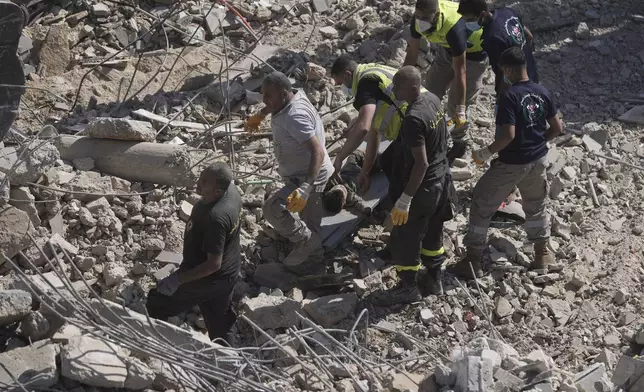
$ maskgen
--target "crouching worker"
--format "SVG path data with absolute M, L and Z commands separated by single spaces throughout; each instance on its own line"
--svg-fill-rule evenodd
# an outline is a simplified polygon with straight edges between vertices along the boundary
M 401 173 L 397 173 L 405 184 L 404 191 L 395 195 L 397 201 L 391 213 L 392 222 L 394 226 L 390 239 L 391 254 L 400 279 L 399 286 L 389 291 L 379 293 L 373 300 L 376 305 L 384 306 L 415 302 L 422 298 L 417 281 L 417 274 L 423 263 L 428 271 L 425 282 L 419 281 L 420 285 L 428 287 L 431 294 L 442 294 L 441 267 L 445 259 L 445 252 L 443 246 L 443 222 L 452 218 L 450 199 L 452 187 L 447 154 L 448 131 L 444 114 L 441 109 L 441 103 L 437 96 L 429 92 L 421 92 L 422 77 L 419 70 L 411 66 L 405 66 L 395 74 L 393 81 L 393 90 L 397 99 L 406 101 L 409 105 L 399 133 L 403 160 Z
M 534 243 L 534 259 L 533 268 L 540 269 L 545 268 L 554 261 L 554 256 L 547 246 L 550 234 L 549 218 L 547 210 L 548 185 L 546 175 L 547 142 L 553 139 L 562 132 L 561 122 L 556 116 L 556 108 L 547 89 L 529 79 L 526 67 L 526 56 L 520 47 L 511 47 L 502 53 L 499 66 L 512 86 L 499 97 L 496 124 L 501 130 L 492 144 L 472 153 L 473 160 L 481 166 L 495 154 L 499 154 L 474 188 L 470 212 L 469 228 L 463 242 L 467 249 L 467 256 L 453 267 L 452 273 L 463 278 L 482 277 L 481 255 L 486 247 L 488 227 L 491 219 L 501 203 L 516 185 L 519 189 L 523 200 L 523 209 L 526 215 L 525 229 L 529 241 Z
M 294 267 L 302 265 L 310 256 L 319 259 L 321 265 L 323 254 L 322 242 L 319 235 L 323 211 L 320 199 L 328 180 L 334 169 L 325 147 L 325 136 L 322 121 L 316 109 L 310 102 L 304 92 L 294 90 L 287 76 L 280 72 L 273 72 L 264 79 L 262 89 L 264 105 L 263 114 L 271 113 L 271 128 L 279 174 L 286 185 L 271 195 L 266 201 L 263 207 L 264 217 L 275 229 L 279 234 L 287 239 L 293 244 L 293 248 L 284 261 L 285 266 Z M 248 124 L 247 129 L 256 128 L 254 123 Z M 248 122 L 258 121 L 251 117 Z
M 210 339 L 224 338 L 236 320 L 236 316 L 231 306 L 233 292 L 240 269 L 240 233 L 239 224 L 242 205 L 241 197 L 233 182 L 232 170 L 224 163 L 217 163 L 203 170 L 197 183 L 197 192 L 202 198 L 194 207 L 186 227 L 184 236 L 183 261 L 178 271 L 158 282 L 157 287 L 148 293 L 147 308 L 150 317 L 163 320 L 189 310 L 194 306 L 198 305 L 204 318 Z

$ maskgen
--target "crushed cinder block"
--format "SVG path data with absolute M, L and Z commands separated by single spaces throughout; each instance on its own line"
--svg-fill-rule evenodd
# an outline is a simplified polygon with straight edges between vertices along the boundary
M 123 388 L 127 377 L 127 365 L 119 355 L 119 348 L 116 344 L 103 340 L 96 339 L 88 336 L 81 336 L 71 338 L 66 346 L 64 346 L 60 354 L 61 362 L 61 374 L 65 377 L 91 386 L 109 388 Z
M 597 363 L 576 374 L 574 378 L 574 382 L 579 392 L 612 392 L 614 389 L 613 385 L 606 372 L 605 365 L 602 363 Z
M 89 124 L 84 133 L 87 136 L 105 139 L 126 140 L 131 141 L 154 142 L 156 139 L 156 131 L 149 122 L 140 121 L 117 118 L 96 118 Z
M 29 314 L 32 306 L 32 297 L 29 292 L 21 290 L 4 290 L 0 292 L 0 327 L 9 325 L 10 324 L 21 320 Z

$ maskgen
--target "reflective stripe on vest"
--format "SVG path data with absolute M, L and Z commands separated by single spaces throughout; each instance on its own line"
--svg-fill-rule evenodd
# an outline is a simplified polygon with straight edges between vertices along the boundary
M 407 109 L 407 103 L 403 101 L 397 101 L 393 92 L 393 78 L 397 70 L 388 66 L 377 64 L 360 64 L 356 69 L 353 76 L 352 90 L 353 96 L 357 95 L 357 89 L 360 79 L 368 75 L 376 76 L 380 82 L 379 86 L 382 92 L 390 98 L 396 105 L 392 105 L 388 102 L 380 100 L 376 105 L 376 111 L 371 126 L 381 134 L 388 140 L 394 140 L 397 138 L 402 122 L 403 117 Z M 423 87 L 420 91 L 427 92 Z
M 459 3 L 448 0 L 440 0 L 439 2 L 440 14 L 434 31 L 421 33 L 430 42 L 442 46 L 446 48 L 450 48 L 446 38 L 448 33 L 451 29 L 461 18 L 461 16 L 458 12 Z M 483 51 L 482 44 L 482 35 L 483 29 L 479 29 L 469 35 L 467 44 L 468 46 L 466 53 L 474 53 Z

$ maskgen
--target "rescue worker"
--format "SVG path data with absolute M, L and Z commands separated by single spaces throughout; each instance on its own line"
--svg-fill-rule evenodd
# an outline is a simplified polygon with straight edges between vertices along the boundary
M 458 11 L 466 22 L 467 30 L 476 31 L 481 30 L 482 47 L 488 56 L 491 67 L 495 74 L 495 88 L 498 98 L 510 85 L 504 82 L 503 74 L 499 65 L 500 55 L 508 48 L 516 46 L 522 49 L 526 58 L 526 66 L 528 75 L 531 81 L 539 83 L 536 61 L 533 54 L 534 43 L 532 33 L 523 23 L 518 13 L 507 6 L 491 12 L 486 0 L 460 0 Z
M 549 218 L 547 210 L 547 189 L 546 166 L 548 149 L 547 142 L 553 139 L 562 132 L 562 125 L 556 114 L 556 108 L 549 92 L 542 86 L 529 79 L 524 51 L 518 45 L 505 50 L 500 56 L 499 66 L 511 87 L 502 94 L 498 101 L 498 110 L 496 121 L 501 130 L 493 143 L 472 153 L 473 160 L 480 166 L 498 152 L 498 158 L 492 161 L 490 167 L 480 179 L 474 188 L 469 219 L 469 228 L 463 242 L 467 249 L 466 257 L 451 268 L 452 273 L 463 278 L 481 277 L 483 273 L 481 263 L 481 257 L 486 245 L 488 226 L 499 205 L 515 186 L 519 188 L 523 201 L 523 209 L 526 215 L 525 229 L 528 238 L 534 245 L 534 261 L 532 267 L 536 269 L 547 268 L 554 260 L 554 256 L 548 247 L 550 233 Z
M 193 306 L 198 305 L 204 318 L 210 339 L 224 338 L 237 318 L 231 306 L 233 291 L 239 275 L 241 253 L 239 224 L 241 217 L 242 199 L 234 183 L 231 169 L 224 163 L 216 163 L 202 172 L 198 181 L 196 192 L 203 198 L 195 204 L 185 230 L 183 252 L 183 260 L 178 271 L 159 281 L 156 287 L 149 292 L 146 307 L 150 317 L 165 320 L 182 312 L 189 311 Z
M 262 87 L 263 101 L 266 106 L 260 114 L 250 117 L 246 124 L 246 129 L 255 130 L 267 114 L 271 114 L 271 127 L 279 173 L 286 185 L 271 195 L 266 201 L 263 207 L 264 217 L 275 229 L 281 235 L 293 243 L 293 249 L 287 256 L 283 263 L 288 267 L 295 268 L 301 265 L 311 256 L 321 261 L 323 254 L 322 241 L 319 235 L 323 211 L 320 199 L 326 184 L 333 172 L 333 166 L 326 150 L 324 128 L 319 114 L 304 92 L 294 90 L 287 76 L 280 72 L 273 72 L 264 79 Z
M 450 196 L 452 188 L 450 171 L 447 156 L 447 143 L 448 135 L 446 121 L 440 100 L 430 92 L 422 92 L 422 78 L 419 70 L 411 66 L 405 66 L 393 77 L 393 90 L 397 99 L 407 102 L 408 106 L 399 135 L 402 160 L 401 171 L 395 174 L 404 182 L 404 191 L 393 195 L 397 200 L 391 212 L 391 219 L 394 227 L 389 241 L 394 264 L 400 279 L 399 286 L 389 291 L 381 292 L 373 298 L 374 304 L 382 306 L 415 302 L 423 298 L 415 279 L 423 263 L 427 269 L 426 282 L 419 282 L 433 294 L 442 294 L 440 271 L 445 258 L 445 251 L 443 247 L 443 222 L 452 218 Z
M 458 4 L 449 0 L 417 0 L 414 14 L 410 27 L 411 38 L 408 43 L 404 65 L 416 66 L 420 50 L 420 41 L 423 37 L 429 42 L 438 46 L 435 59 L 426 76 L 426 88 L 440 99 L 442 99 L 451 83 L 448 99 L 448 113 L 455 125 L 452 135 L 455 141 L 460 143 L 465 136 L 466 114 L 466 107 L 480 88 L 482 83 L 482 78 L 487 66 L 487 55 L 483 52 L 480 28 L 474 31 L 468 28 L 464 20 L 458 12 Z

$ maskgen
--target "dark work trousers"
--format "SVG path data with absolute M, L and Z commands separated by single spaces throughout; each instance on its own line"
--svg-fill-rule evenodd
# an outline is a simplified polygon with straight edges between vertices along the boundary
M 450 199 L 452 188 L 451 175 L 447 174 L 443 180 L 428 184 L 422 184 L 412 199 L 407 223 L 401 226 L 395 226 L 391 233 L 390 242 L 393 261 L 402 281 L 414 279 L 421 266 L 421 262 L 429 269 L 440 268 L 445 259 L 445 252 L 443 246 L 443 223 L 452 218 Z
M 237 281 L 237 277 L 217 280 L 205 278 L 184 284 L 171 296 L 163 295 L 153 288 L 149 293 L 146 307 L 150 317 L 165 321 L 169 318 L 185 311 L 190 311 L 193 306 L 198 305 L 204 318 L 210 339 L 224 338 L 236 320 L 236 315 L 232 307 L 233 290 Z

